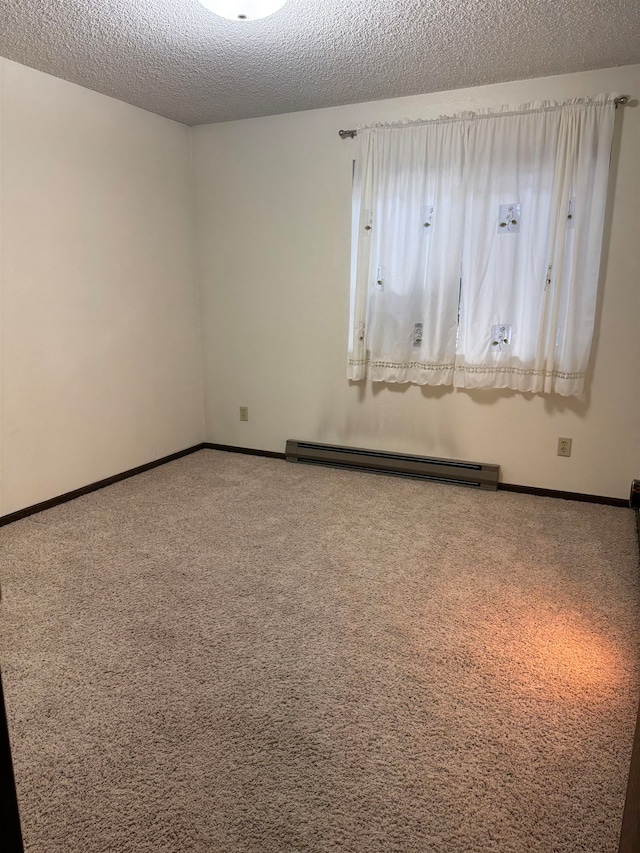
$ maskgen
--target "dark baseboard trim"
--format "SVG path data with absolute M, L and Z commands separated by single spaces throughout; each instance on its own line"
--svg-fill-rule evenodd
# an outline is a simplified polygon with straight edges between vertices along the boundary
M 286 458 L 285 453 L 234 446 L 219 444 L 208 442 L 204 442 L 202 446 L 203 448 L 217 450 L 225 452 L 230 452 L 248 455 L 261 456 L 271 458 L 284 459 Z
M 0 676 L 0 824 L 2 828 L 3 844 L 2 850 L 6 853 L 24 853 L 18 806 L 17 796 L 11 754 L 8 725 L 1 678 Z
M 519 485 L 499 482 L 498 489 L 512 492 L 584 502 L 593 503 L 623 507 L 629 507 L 629 501 L 625 499 L 581 493 L 571 492 Z
M 203 449 L 206 445 L 202 443 L 191 447 L 109 477 L 39 503 L 0 517 L 0 527 L 61 504 L 116 483 L 183 457 Z
M 203 442 L 193 446 L 69 492 L 0 517 L 0 527 L 98 490 L 201 450 L 208 449 L 285 460 L 285 453 L 209 442 Z M 625 507 L 629 505 L 628 501 L 616 498 L 532 487 L 499 482 L 498 489 L 520 493 L 578 501 Z

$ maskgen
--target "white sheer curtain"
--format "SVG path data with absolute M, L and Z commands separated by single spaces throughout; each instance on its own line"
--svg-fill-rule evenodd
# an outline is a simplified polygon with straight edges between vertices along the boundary
M 445 122 L 434 125 L 359 130 L 354 186 L 353 235 L 355 264 L 348 377 L 357 380 L 368 376 L 374 381 L 452 384 L 455 364 L 464 204 L 463 179 L 465 128 L 460 122 Z
M 469 388 L 501 388 L 568 395 L 582 392 L 592 340 L 615 104 L 613 94 L 589 101 L 529 105 L 516 111 L 490 112 L 410 125 L 359 130 L 354 191 L 354 261 L 352 275 L 352 309 L 348 372 L 350 379 L 427 384 L 449 384 Z

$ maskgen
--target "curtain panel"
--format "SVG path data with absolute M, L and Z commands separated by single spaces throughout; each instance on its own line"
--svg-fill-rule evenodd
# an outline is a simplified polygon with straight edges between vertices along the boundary
M 353 195 L 353 237 L 351 315 L 347 374 L 350 379 L 454 386 L 465 388 L 510 388 L 515 390 L 570 395 L 582 392 L 593 333 L 616 95 L 559 104 L 544 103 L 401 125 L 358 129 Z

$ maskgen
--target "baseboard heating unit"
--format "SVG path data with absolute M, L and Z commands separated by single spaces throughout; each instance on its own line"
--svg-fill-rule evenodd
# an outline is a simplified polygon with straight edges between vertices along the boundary
M 500 469 L 499 465 L 426 457 L 389 452 L 314 443 L 295 440 L 287 440 L 285 457 L 288 461 L 396 475 L 462 485 L 482 489 L 497 490 Z

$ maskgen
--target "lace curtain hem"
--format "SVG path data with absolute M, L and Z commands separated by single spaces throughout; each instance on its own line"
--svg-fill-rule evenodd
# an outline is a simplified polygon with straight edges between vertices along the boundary
M 564 396 L 570 396 L 581 393 L 584 387 L 585 373 L 531 368 L 498 366 L 494 368 L 481 366 L 458 366 L 453 363 L 441 364 L 432 364 L 417 362 L 398 362 L 349 359 L 347 377 L 352 381 L 361 381 L 367 379 L 374 382 L 427 385 L 451 385 L 458 388 L 473 389 L 486 389 L 495 388 L 534 393 L 555 393 Z
M 353 381 L 368 379 L 375 382 L 402 383 L 409 383 L 423 385 L 452 385 L 454 380 L 454 363 L 437 364 L 417 362 L 399 362 L 376 360 L 360 360 L 352 358 L 348 360 L 347 377 Z

